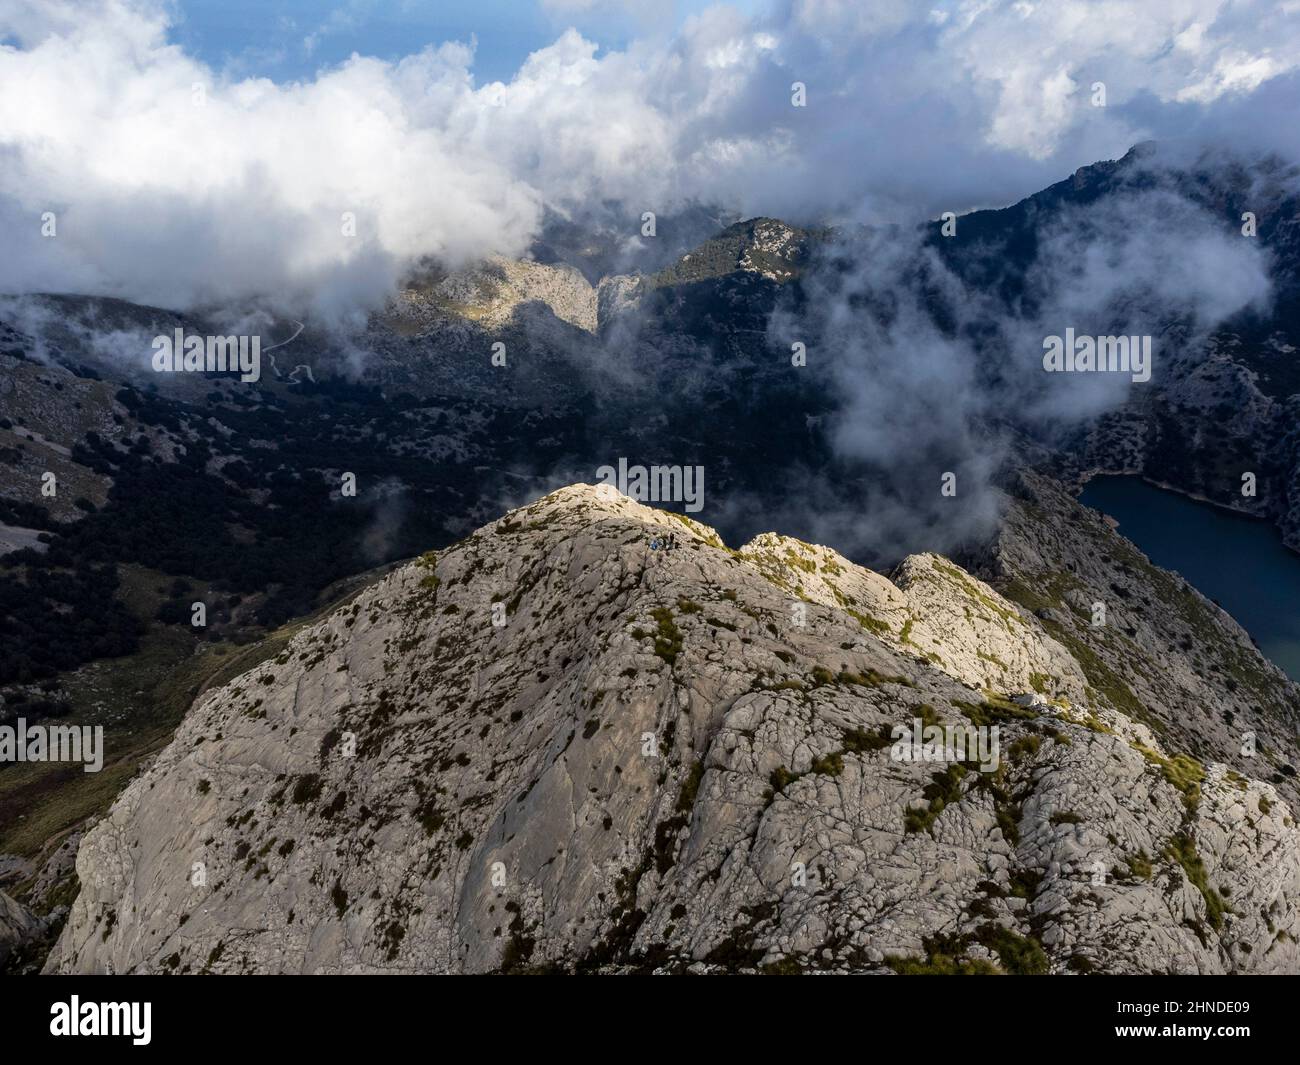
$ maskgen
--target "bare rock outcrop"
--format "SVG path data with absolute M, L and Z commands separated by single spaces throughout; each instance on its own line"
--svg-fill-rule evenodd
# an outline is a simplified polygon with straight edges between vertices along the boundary
M 410 972 L 712 970 L 935 972 L 1300 972 L 1300 832 L 1278 787 L 1178 749 L 1099 690 L 1078 654 L 1033 613 L 943 558 L 911 557 L 890 581 L 824 549 L 768 534 L 733 552 L 709 528 L 594 486 L 566 487 L 392 573 L 296 636 L 279 656 L 198 700 L 167 749 L 84 838 L 76 862 L 82 890 L 46 968 L 60 972 Z
M 46 923 L 39 917 L 5 893 L 0 891 L 0 972 L 10 971 L 19 957 L 45 933 Z

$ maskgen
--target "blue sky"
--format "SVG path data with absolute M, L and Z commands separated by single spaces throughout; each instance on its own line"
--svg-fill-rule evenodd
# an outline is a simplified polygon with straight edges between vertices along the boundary
M 641 4 L 557 0 L 549 6 L 537 0 L 198 0 L 181 0 L 172 38 L 186 50 L 219 69 L 281 81 L 310 79 L 321 66 L 333 66 L 355 52 L 391 60 L 449 40 L 478 41 L 474 69 L 476 81 L 508 80 L 528 54 L 551 43 L 567 26 L 575 25 L 604 49 L 622 49 L 632 37 L 675 29 L 689 15 L 710 6 L 708 0 L 648 0 Z M 764 6 L 760 0 L 735 0 L 729 5 L 750 13 Z
M 1000 0 L 765 0 L 703 11 L 706 0 L 324 0 L 0 0 L 0 166 L 0 230 L 25 236 L 0 259 L 0 291 L 92 291 L 165 306 L 194 306 L 272 292 L 339 307 L 379 302 L 408 263 L 430 255 L 452 264 L 527 251 L 552 210 L 595 226 L 698 205 L 802 223 L 905 222 L 1014 202 L 1094 161 L 1119 157 L 1141 140 L 1180 140 L 1300 159 L 1300 10 L 1269 0 L 1132 0 L 1122 26 L 1111 17 L 1114 0 L 1072 0 L 1071 5 Z M 59 210 L 61 239 L 52 243 L 23 220 Z M 397 65 L 435 45 L 474 39 L 477 55 L 455 48 Z M 365 222 L 354 242 L 337 231 L 343 211 Z M 545 49 L 526 77 L 510 80 L 530 54 Z M 376 62 L 344 65 L 354 51 Z

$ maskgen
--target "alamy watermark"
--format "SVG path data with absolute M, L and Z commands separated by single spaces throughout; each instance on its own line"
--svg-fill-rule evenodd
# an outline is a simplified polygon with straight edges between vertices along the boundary
M 261 335 L 243 336 L 185 335 L 183 328 L 176 328 L 173 336 L 161 335 L 155 337 L 151 346 L 153 350 L 152 365 L 155 372 L 238 372 L 242 382 L 257 382 L 260 378 Z
M 24 718 L 18 718 L 16 724 L 0 726 L 0 762 L 83 762 L 85 773 L 99 772 L 103 765 L 103 726 L 38 725 L 28 726 Z
M 996 772 L 1000 764 L 999 726 L 951 725 L 927 724 L 920 718 L 914 718 L 910 726 L 902 724 L 892 726 L 891 760 L 902 762 L 977 762 L 982 773 Z
M 597 468 L 596 475 L 600 483 L 611 485 L 624 495 L 641 502 L 682 502 L 687 512 L 696 513 L 703 509 L 704 487 L 704 466 L 657 466 L 629 465 L 626 457 L 619 457 L 617 468 L 607 465 Z
M 151 1002 L 82 1002 L 78 995 L 72 995 L 69 1002 L 55 1002 L 50 1006 L 51 1019 L 49 1028 L 51 1036 L 96 1036 L 131 1037 L 133 1045 L 143 1046 L 151 1043 Z
M 1043 339 L 1043 369 L 1048 372 L 1110 372 L 1129 373 L 1134 383 L 1147 383 L 1151 378 L 1152 336 L 1103 336 L 1077 335 L 1072 327 L 1066 329 L 1064 336 L 1050 335 Z

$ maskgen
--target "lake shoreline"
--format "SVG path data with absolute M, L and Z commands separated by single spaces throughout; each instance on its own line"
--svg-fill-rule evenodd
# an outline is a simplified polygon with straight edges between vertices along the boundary
M 1117 474 L 1098 471 L 1085 478 L 1076 498 L 1082 504 L 1115 521 L 1119 532 L 1158 567 L 1176 573 L 1235 620 L 1267 658 L 1293 680 L 1300 680 L 1300 575 L 1300 554 L 1283 541 L 1280 530 L 1269 520 L 1174 488 L 1137 473 Z

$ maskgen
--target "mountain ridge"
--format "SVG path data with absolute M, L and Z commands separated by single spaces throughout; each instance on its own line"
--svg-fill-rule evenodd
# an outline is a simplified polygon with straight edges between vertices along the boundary
M 534 260 L 486 262 L 451 275 L 430 268 L 346 346 L 309 324 L 254 389 L 199 375 L 138 374 L 123 362 L 123 338 L 148 329 L 217 330 L 216 320 L 101 298 L 49 297 L 16 328 L 0 324 L 0 458 L 8 475 L 0 488 L 1 618 L 10 647 L 3 719 L 63 712 L 118 728 L 113 781 L 123 781 L 184 713 L 185 694 L 224 653 L 322 605 L 330 584 L 431 546 L 440 550 L 501 511 L 622 455 L 651 462 L 671 457 L 708 467 L 713 521 L 770 589 L 788 598 L 771 623 L 788 626 L 790 605 L 858 613 L 882 655 L 878 676 L 901 676 L 917 657 L 965 691 L 963 703 L 1016 694 L 1119 714 L 1143 728 L 1144 765 L 1185 784 L 1186 759 L 1251 798 L 1296 809 L 1297 690 L 1218 606 L 1151 562 L 1070 494 L 1093 473 L 1155 474 L 1173 488 L 1276 522 L 1294 547 L 1300 522 L 1287 302 L 1276 319 L 1234 321 L 1199 352 L 1172 350 L 1164 382 L 1058 440 L 1015 435 L 1011 458 L 1035 467 L 994 478 L 998 527 L 942 555 L 880 552 L 892 581 L 790 537 L 753 535 L 755 516 L 868 561 L 883 539 L 864 491 L 871 475 L 840 460 L 823 429 L 839 402 L 823 356 L 796 371 L 770 334 L 773 310 L 804 300 L 810 249 L 831 235 L 759 217 L 712 228 L 713 236 L 668 255 L 673 235 L 641 261 L 575 232 Z M 1145 149 L 1080 172 L 1009 209 L 961 216 L 955 240 L 929 236 L 961 275 L 1014 293 L 1028 258 L 1014 254 L 1024 224 L 1161 179 L 1230 225 L 1251 172 L 1189 168 L 1160 178 L 1164 157 Z M 81 791 L 49 779 L 0 793 L 6 813 L 39 795 L 41 819 L 8 822 L 0 885 L 40 912 L 64 913 L 77 887 L 62 839 L 76 840 L 119 785 Z M 1269 195 L 1259 231 L 1280 258 L 1284 295 L 1297 266 L 1283 198 Z M 1166 944 L 1152 956 L 1208 971 L 1230 966 L 1210 935 L 1192 954 Z M 539 964 L 579 964 L 581 939 L 567 929 L 538 951 Z M 931 505 L 929 469 L 900 479 L 889 505 Z M 827 687 L 810 670 L 873 675 L 818 659 L 791 680 L 811 692 Z M 612 952 L 602 964 L 647 964 L 656 942 Z M 60 619 L 86 601 L 104 604 L 71 632 Z M 193 631 L 185 622 L 193 599 L 207 602 L 209 628 Z M 668 938 L 675 964 L 705 965 L 690 946 Z M 770 919 L 756 933 L 774 966 L 791 956 L 772 946 Z M 930 957 L 912 925 L 897 957 Z M 59 497 L 35 503 L 40 475 L 57 473 Z M 342 470 L 358 474 L 359 499 L 342 499 L 337 488 Z M 688 637 L 698 617 L 676 613 L 675 602 L 659 603 Z M 1239 495 L 1241 470 L 1259 474 L 1259 496 Z M 1285 172 L 1264 170 L 1260 188 L 1285 188 Z M 963 524 L 959 511 L 939 509 L 932 522 Z M 808 776 L 791 749 L 779 769 Z M 628 847 L 658 845 L 624 826 Z M 281 372 L 300 362 L 319 371 L 312 377 Z M 478 951 L 483 968 L 505 962 L 490 950 Z M 818 740 L 812 761 L 841 753 Z M 756 893 L 735 905 L 781 905 Z M 267 327 L 282 341 L 294 331 L 278 320 Z M 978 268 L 992 260 L 1001 271 L 990 281 Z M 1214 870 L 1230 849 L 1215 842 Z M 817 529 L 822 508 L 839 520 Z M 499 341 L 506 365 L 489 362 Z M 658 621 L 640 619 L 653 641 Z M 1100 601 L 1108 622 L 1091 622 Z
M 904 562 L 900 587 L 825 550 L 767 533 L 734 552 L 692 519 L 648 509 L 603 487 L 573 486 L 511 513 L 450 548 L 402 567 L 294 639 L 279 657 L 198 700 L 170 746 L 87 836 L 76 859 L 82 889 L 47 971 L 473 971 L 679 969 L 702 971 L 1278 971 L 1296 967 L 1300 834 L 1277 788 L 1167 750 L 1148 726 L 1089 696 L 1083 668 L 1026 611 L 935 555 Z M 1005 756 L 997 774 L 893 760 L 885 728 L 912 720 L 1000 726 Z M 938 662 L 910 639 L 972 625 L 972 647 L 1042 676 L 1046 694 L 984 691 L 990 663 L 955 646 Z M 678 547 L 663 553 L 650 545 L 672 531 Z M 1230 830 L 1245 810 L 1255 834 Z M 1270 944 L 1256 955 L 1233 945 L 1253 940 Z M 194 888 L 195 861 L 210 879 Z

